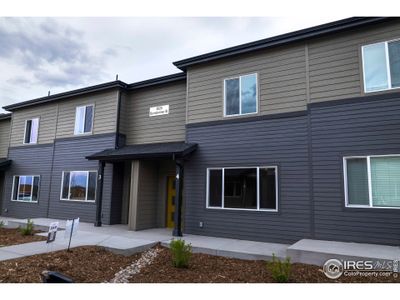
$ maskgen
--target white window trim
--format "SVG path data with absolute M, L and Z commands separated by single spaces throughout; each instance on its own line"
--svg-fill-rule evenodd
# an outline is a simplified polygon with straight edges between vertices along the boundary
M 252 166 L 248 167 L 215 167 L 207 168 L 206 173 L 206 208 L 209 209 L 221 210 L 244 211 L 253 211 L 274 212 L 278 212 L 279 195 L 278 186 L 279 188 L 278 180 L 279 182 L 278 171 L 278 167 L 275 165 L 271 166 L 262 166 L 256 167 Z M 224 181 L 225 169 L 256 169 L 257 175 L 257 209 L 239 208 L 228 208 L 224 207 Z M 260 168 L 275 168 L 275 174 L 276 178 L 275 182 L 276 196 L 276 209 L 270 209 L 260 208 L 260 187 L 259 180 L 260 182 L 259 172 Z M 210 184 L 209 180 L 210 170 L 222 170 L 222 176 L 221 198 L 222 196 L 221 203 L 221 207 L 209 206 L 209 184 Z
M 60 198 L 61 201 L 75 202 L 92 203 L 93 203 L 97 200 L 87 200 L 88 193 L 89 177 L 89 173 L 91 172 L 95 172 L 96 174 L 96 190 L 97 188 L 97 174 L 98 174 L 96 170 L 80 171 L 72 170 L 74 171 L 62 171 L 61 183 Z M 63 198 L 62 194 L 63 192 L 64 178 L 64 174 L 65 172 L 74 173 L 79 172 L 83 172 L 87 173 L 86 186 L 86 194 L 85 196 L 86 200 L 71 200 L 70 197 L 71 191 L 70 193 L 71 185 L 71 177 L 72 179 L 71 173 L 69 179 L 68 194 L 68 198 Z M 96 192 L 98 191 L 95 191 L 95 198 L 96 196 Z
M 248 73 L 250 74 L 245 74 L 231 77 L 227 78 L 224 79 L 223 89 L 224 101 L 224 106 L 223 111 L 224 117 L 231 117 L 244 116 L 249 115 L 258 114 L 259 108 L 259 100 L 258 95 L 259 97 L 258 86 L 258 73 Z M 242 113 L 242 109 L 241 82 L 241 78 L 246 76 L 250 76 L 251 75 L 255 75 L 256 77 L 256 112 Z M 239 114 L 233 114 L 227 115 L 226 112 L 226 81 L 233 79 L 239 79 Z
M 75 110 L 75 116 L 74 131 L 74 135 L 78 135 L 80 136 L 85 135 L 89 135 L 93 134 L 93 130 L 95 113 L 95 105 L 93 104 L 89 104 L 85 105 L 81 105 L 76 107 Z M 83 129 L 86 119 L 86 108 L 90 106 L 93 107 L 92 114 L 91 131 L 89 132 L 85 132 L 81 133 L 77 132 L 76 124 L 77 120 L 77 112 L 79 108 L 85 107 L 85 111 L 83 123 Z
M 365 93 L 373 93 L 392 90 L 400 89 L 400 87 L 391 87 L 392 81 L 391 83 L 390 64 L 389 57 L 388 44 L 392 42 L 395 42 L 400 40 L 400 38 L 396 38 L 398 39 L 387 40 L 389 41 L 383 41 L 366 45 L 361 46 L 362 64 L 364 92 Z M 367 47 L 372 45 L 376 45 L 378 44 L 384 44 L 385 46 L 385 56 L 387 72 L 388 84 L 388 88 L 385 88 L 377 90 L 371 91 L 367 91 L 366 81 L 365 70 L 364 51 L 365 47 Z
M 40 186 L 41 180 L 40 175 L 14 175 L 13 177 L 12 190 L 11 197 L 11 201 L 15 202 L 30 203 L 38 203 L 39 200 L 40 190 Z M 15 188 L 15 177 L 33 177 L 32 184 L 33 184 L 34 177 L 38 177 L 39 179 L 38 193 L 37 198 L 38 200 L 32 200 L 33 195 L 31 194 L 30 201 L 19 200 L 17 199 L 13 199 Z M 18 184 L 17 190 L 19 191 L 20 183 L 19 181 Z M 33 185 L 32 187 L 32 192 L 33 190 Z
M 39 136 L 40 119 L 40 117 L 35 117 L 37 118 L 33 118 L 25 120 L 24 128 L 24 132 L 23 143 L 25 145 L 31 145 L 38 144 Z M 37 134 L 37 138 L 36 142 L 32 143 L 31 142 L 27 143 L 25 142 L 26 136 L 26 126 L 28 121 L 31 121 L 35 119 L 39 120 L 38 121 Z
M 345 206 L 347 208 L 356 208 L 379 209 L 400 209 L 400 207 L 377 206 L 373 206 L 372 197 L 372 190 L 371 173 L 370 160 L 372 156 L 372 158 L 379 157 L 399 157 L 400 155 L 400 154 L 390 154 L 386 155 L 375 155 L 353 156 L 347 156 L 343 157 L 344 186 Z M 349 159 L 353 159 L 355 158 L 362 158 L 367 160 L 368 183 L 368 185 L 369 205 L 361 205 L 349 204 L 348 199 L 348 195 L 347 172 L 347 160 Z

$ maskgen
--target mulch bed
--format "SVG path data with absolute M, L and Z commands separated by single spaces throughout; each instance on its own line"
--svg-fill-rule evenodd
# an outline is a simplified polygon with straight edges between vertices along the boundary
M 120 269 L 126 267 L 138 258 L 138 255 L 129 256 L 129 257 L 114 254 L 99 247 L 88 246 L 84 247 L 73 248 L 69 253 L 66 250 L 5 261 L 0 262 L 0 282 L 17 283 L 37 283 L 42 282 L 40 274 L 44 271 L 57 271 L 71 278 L 76 282 L 83 283 L 100 283 L 106 281 L 111 280 Z
M 46 237 L 34 235 L 29 235 L 25 236 L 20 233 L 19 229 L 1 228 L 0 229 L 0 247 L 15 245 L 20 244 L 33 242 L 46 240 Z M 39 231 L 34 231 L 34 234 L 41 232 Z
M 270 283 L 275 282 L 267 268 L 265 261 L 254 261 L 235 259 L 202 254 L 193 254 L 191 258 L 189 269 L 181 269 L 175 268 L 172 264 L 170 251 L 164 247 L 152 264 L 141 270 L 141 273 L 134 275 L 129 282 L 146 283 Z M 342 277 L 337 280 L 329 280 L 322 271 L 320 267 L 302 264 L 292 264 L 292 269 L 290 282 L 307 283 L 357 282 L 400 282 L 399 278 L 384 278 Z
M 41 282 L 40 274 L 46 270 L 60 272 L 77 282 L 84 283 L 99 283 L 111 280 L 117 272 L 131 264 L 139 258 L 140 254 L 125 256 L 114 254 L 100 247 L 89 246 L 74 248 L 71 252 L 61 251 L 0 262 L 0 282 L 9 282 L 26 283 Z M 159 254 L 151 265 L 144 267 L 139 274 L 133 275 L 129 282 L 138 283 L 270 283 L 274 281 L 264 261 L 252 261 L 213 256 L 204 254 L 193 254 L 188 269 L 180 269 L 173 267 L 169 249 L 161 247 Z M 343 276 L 337 280 L 330 280 L 323 273 L 320 267 L 302 264 L 293 264 L 291 273 L 290 282 L 309 283 L 356 282 L 400 282 L 399 278 L 367 277 L 347 277 Z

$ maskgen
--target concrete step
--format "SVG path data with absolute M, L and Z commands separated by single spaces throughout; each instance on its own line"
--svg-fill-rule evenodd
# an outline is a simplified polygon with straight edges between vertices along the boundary
M 400 247 L 396 246 L 391 246 L 371 244 L 357 243 L 343 242 L 303 239 L 287 248 L 287 254 L 291 259 L 292 262 L 296 262 L 321 266 L 328 260 L 333 258 L 341 260 L 370 260 L 391 261 L 400 259 Z

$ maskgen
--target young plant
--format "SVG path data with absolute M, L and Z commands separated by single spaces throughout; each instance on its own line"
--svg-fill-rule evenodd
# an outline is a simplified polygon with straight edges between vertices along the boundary
M 4 227 L 4 225 L 5 225 L 3 221 L 0 221 L 0 229 Z
M 272 274 L 273 279 L 277 282 L 280 283 L 287 283 L 289 280 L 291 269 L 291 265 L 290 258 L 288 257 L 283 261 L 282 261 L 275 256 L 275 254 L 273 254 L 272 261 L 268 262 L 267 263 L 267 267 Z
M 189 265 L 189 261 L 192 254 L 192 249 L 191 244 L 186 244 L 185 240 L 179 239 L 177 240 L 172 240 L 170 243 L 170 247 L 172 255 L 173 265 L 178 268 L 188 268 Z
M 34 233 L 34 224 L 32 220 L 28 219 L 28 221 L 26 225 L 27 226 L 21 227 L 19 229 L 22 235 L 26 236 L 31 235 L 35 234 Z

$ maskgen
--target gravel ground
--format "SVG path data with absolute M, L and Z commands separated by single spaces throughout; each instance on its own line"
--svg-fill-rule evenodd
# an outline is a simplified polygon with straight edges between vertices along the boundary
M 2 247 L 20 244 L 33 242 L 46 240 L 46 237 L 34 235 L 31 235 L 25 236 L 20 233 L 19 229 L 1 228 L 0 229 L 0 247 Z M 39 231 L 34 231 L 35 234 L 41 232 Z

